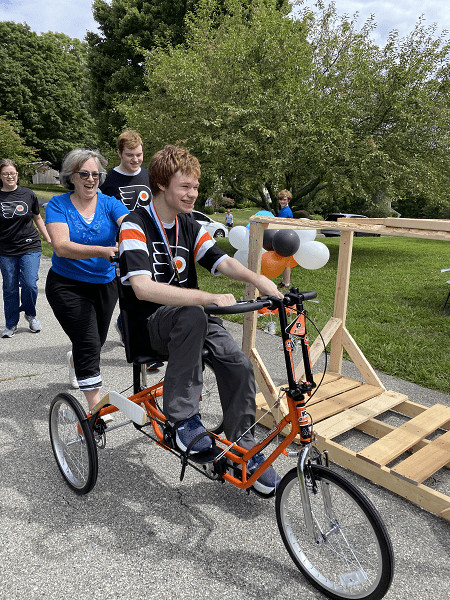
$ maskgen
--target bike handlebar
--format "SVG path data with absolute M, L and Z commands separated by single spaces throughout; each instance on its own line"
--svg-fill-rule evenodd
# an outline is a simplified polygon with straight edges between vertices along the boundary
M 230 306 L 219 306 L 212 304 L 204 307 L 206 314 L 236 314 L 249 312 L 262 309 L 260 308 L 277 308 L 281 305 L 288 306 L 292 306 L 298 303 L 316 298 L 318 294 L 314 291 L 304 291 L 302 292 L 288 292 L 282 300 L 274 296 L 266 296 L 260 297 L 254 300 L 242 301 Z
M 270 299 L 263 300 L 257 299 L 256 300 L 242 301 L 230 306 L 218 306 L 214 304 L 208 305 L 203 308 L 207 314 L 236 314 L 249 312 L 253 311 L 258 310 L 265 307 L 271 307 L 273 304 Z

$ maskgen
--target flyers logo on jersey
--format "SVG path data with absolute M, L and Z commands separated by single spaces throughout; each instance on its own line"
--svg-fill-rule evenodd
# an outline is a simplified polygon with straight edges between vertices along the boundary
M 15 216 L 22 216 L 28 214 L 28 207 L 26 203 L 18 201 L 11 202 L 2 202 L 1 207 L 2 213 L 4 218 L 12 218 Z
M 153 273 L 154 279 L 156 282 L 171 284 L 175 278 L 174 271 L 170 263 L 170 259 L 167 254 L 163 242 L 153 242 Z M 175 260 L 180 280 L 180 283 L 187 281 L 188 275 L 186 268 L 188 257 L 188 252 L 187 248 L 180 246 L 175 247 L 171 245 L 171 250 Z
M 129 186 L 125 186 L 119 187 L 120 195 L 122 201 L 129 209 L 131 211 L 135 210 L 139 206 L 147 206 L 150 202 L 152 197 L 150 189 L 145 185 L 133 185 Z

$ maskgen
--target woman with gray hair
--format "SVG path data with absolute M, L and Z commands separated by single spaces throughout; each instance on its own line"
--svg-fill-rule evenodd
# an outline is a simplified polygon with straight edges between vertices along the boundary
M 107 161 L 98 151 L 85 148 L 75 148 L 64 159 L 60 174 L 61 183 L 71 191 L 51 198 L 46 209 L 46 223 L 53 247 L 52 266 L 47 276 L 46 293 L 48 301 L 57 319 L 72 342 L 72 351 L 67 354 L 70 382 L 72 386 L 84 392 L 90 409 L 100 400 L 100 388 L 102 384 L 100 373 L 100 351 L 105 341 L 118 294 L 114 267 L 110 261 L 117 251 L 116 236 L 122 220 L 129 211 L 121 201 L 101 193 L 98 188 L 105 178 Z

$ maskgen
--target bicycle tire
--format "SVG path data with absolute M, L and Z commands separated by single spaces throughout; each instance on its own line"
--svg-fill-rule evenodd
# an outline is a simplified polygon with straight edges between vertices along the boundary
M 297 468 L 292 469 L 283 478 L 277 491 L 276 502 L 277 523 L 285 546 L 293 561 L 310 583 L 331 599 L 341 599 L 378 600 L 384 597 L 392 581 L 394 564 L 392 545 L 383 521 L 370 501 L 354 486 L 337 473 L 321 465 L 308 466 L 312 475 L 306 480 L 317 541 L 307 532 L 303 514 Z M 333 514 L 324 506 L 323 493 L 325 489 L 330 491 Z M 314 479 L 317 486 L 315 493 L 312 483 Z
M 86 414 L 78 400 L 68 393 L 61 393 L 56 396 L 51 403 L 49 415 L 49 433 L 53 452 L 60 471 L 67 485 L 76 493 L 80 495 L 87 494 L 95 485 L 98 473 L 98 455 L 93 432 L 87 419 Z
M 202 423 L 208 431 L 218 435 L 223 432 L 223 412 L 216 378 L 213 367 L 208 360 L 204 360 L 203 369 L 203 385 L 199 411 L 201 416 Z

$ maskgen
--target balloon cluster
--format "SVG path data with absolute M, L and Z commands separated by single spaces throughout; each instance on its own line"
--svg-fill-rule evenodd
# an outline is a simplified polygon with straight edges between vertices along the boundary
M 326 245 L 315 240 L 317 230 L 307 229 L 293 229 L 271 230 L 267 229 L 264 233 L 263 242 L 263 253 L 261 261 L 261 273 L 271 279 L 281 275 L 286 267 L 294 267 L 298 265 L 309 270 L 319 269 L 329 261 L 329 251 Z M 234 258 L 247 267 L 248 262 L 249 242 L 249 227 L 237 226 L 229 232 L 229 240 L 232 246 L 237 249 Z M 267 211 L 259 211 L 256 215 L 274 216 Z

